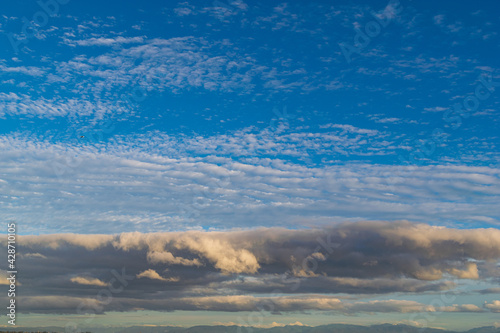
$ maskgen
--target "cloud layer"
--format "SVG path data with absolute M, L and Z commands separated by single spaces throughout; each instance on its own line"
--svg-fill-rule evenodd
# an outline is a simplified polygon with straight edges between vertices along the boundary
M 126 311 L 138 308 L 165 311 L 184 310 L 251 311 L 259 304 L 272 304 L 270 312 L 312 310 L 337 311 L 344 313 L 369 312 L 418 312 L 423 311 L 468 312 L 498 311 L 498 301 L 483 304 L 446 304 L 437 310 L 435 305 L 427 305 L 414 301 L 399 300 L 353 301 L 341 295 L 357 295 L 435 292 L 452 292 L 462 280 L 496 281 L 499 267 L 492 268 L 491 263 L 500 261 L 500 231 L 496 229 L 478 229 L 464 230 L 401 222 L 357 222 L 319 229 L 291 230 L 276 228 L 219 232 L 126 233 L 115 235 L 94 235 L 60 234 L 20 237 L 19 266 L 23 268 L 22 283 L 24 295 L 31 295 L 20 302 L 23 311 L 71 313 L 82 302 L 100 311 Z
M 0 136 L 0 188 L 3 196 L 1 214 L 5 220 L 14 219 L 19 222 L 24 233 L 76 232 L 81 233 L 114 233 L 139 230 L 146 232 L 198 229 L 208 225 L 220 229 L 238 227 L 319 225 L 323 223 L 353 219 L 432 221 L 437 224 L 467 224 L 496 226 L 499 222 L 500 172 L 499 168 L 451 165 L 403 166 L 358 162 L 342 163 L 335 160 L 303 163 L 302 159 L 313 160 L 328 153 L 335 155 L 336 147 L 361 155 L 367 135 L 381 135 L 359 128 L 344 127 L 312 136 L 297 132 L 260 132 L 242 131 L 228 135 L 189 137 L 183 136 L 176 138 L 155 132 L 134 138 L 119 137 L 110 142 L 92 144 L 77 142 L 68 145 L 14 135 Z M 157 260 L 177 260 L 155 254 Z

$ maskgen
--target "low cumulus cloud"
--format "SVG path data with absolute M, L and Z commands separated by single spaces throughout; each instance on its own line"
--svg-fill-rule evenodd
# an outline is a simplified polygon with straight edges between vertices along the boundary
M 496 300 L 489 303 L 485 303 L 484 307 L 496 313 L 500 313 L 500 300 Z
M 496 270 L 491 269 L 491 264 L 500 260 L 500 229 L 457 229 L 404 222 L 381 222 L 348 223 L 321 228 L 294 230 L 279 228 L 266 228 L 217 232 L 194 231 L 155 233 L 126 233 L 114 235 L 93 235 L 59 234 L 35 236 L 19 236 L 19 253 L 38 254 L 19 256 L 19 265 L 23 267 L 22 283 L 24 295 L 30 295 L 30 301 L 23 304 L 22 311 L 48 312 L 72 310 L 64 305 L 86 299 L 93 300 L 103 290 L 120 290 L 109 304 L 99 304 L 99 311 L 125 311 L 139 308 L 168 311 L 183 310 L 252 311 L 261 299 L 251 295 L 267 294 L 274 305 L 273 311 L 332 310 L 351 313 L 362 312 L 395 312 L 434 311 L 427 306 L 404 301 L 347 303 L 335 294 L 367 295 L 376 294 L 437 292 L 453 290 L 461 280 L 492 281 L 496 276 Z M 500 311 L 496 300 L 483 306 L 446 304 L 440 311 L 457 312 Z M 44 301 L 35 306 L 33 300 L 37 298 Z M 64 296 L 58 305 L 57 298 Z M 308 294 L 305 298 L 298 294 Z

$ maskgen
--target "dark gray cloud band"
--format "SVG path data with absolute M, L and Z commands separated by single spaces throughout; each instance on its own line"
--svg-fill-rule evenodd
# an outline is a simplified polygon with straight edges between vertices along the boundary
M 139 308 L 169 311 L 188 310 L 249 311 L 260 299 L 253 296 L 267 294 L 280 300 L 276 305 L 275 311 L 317 310 L 362 311 L 364 306 L 346 304 L 338 294 L 376 294 L 436 292 L 450 290 L 462 279 L 490 280 L 498 276 L 498 267 L 491 264 L 500 260 L 500 229 L 478 229 L 464 230 L 403 222 L 357 222 L 318 229 L 292 230 L 277 228 L 215 232 L 126 233 L 115 235 L 95 235 L 61 234 L 19 237 L 20 246 L 18 264 L 22 272 L 18 277 L 26 300 L 20 303 L 20 311 L 49 312 L 75 312 L 74 303 L 87 302 L 102 311 L 114 310 L 125 311 Z M 105 303 L 111 294 L 113 302 Z

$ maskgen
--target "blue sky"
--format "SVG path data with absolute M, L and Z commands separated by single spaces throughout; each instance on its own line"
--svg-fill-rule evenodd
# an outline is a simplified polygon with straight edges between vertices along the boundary
M 324 230 L 349 222 L 415 223 L 449 230 L 474 229 L 480 234 L 487 228 L 498 229 L 500 218 L 499 94 L 500 90 L 498 4 L 492 1 L 303 1 L 275 2 L 225 1 L 85 1 L 21 1 L 4 3 L 0 17 L 0 206 L 2 219 L 17 221 L 21 235 L 150 233 L 228 231 L 235 229 L 275 228 Z M 479 265 L 479 276 L 456 272 L 472 269 L 467 262 L 495 259 L 476 254 L 462 258 L 461 268 L 449 266 L 443 273 L 480 281 L 491 285 L 494 267 Z M 143 268 L 135 275 L 169 283 Z M 413 279 L 440 278 L 426 270 L 426 277 L 405 271 Z M 70 278 L 90 277 L 92 270 L 89 266 Z M 304 316 L 301 321 L 327 323 L 326 318 Z M 98 282 L 82 284 L 96 288 L 105 285 L 105 271 Z M 473 315 L 492 325 L 491 312 Z M 498 295 L 489 296 L 483 300 L 494 309 Z M 384 320 L 397 323 L 401 318 L 390 313 Z M 412 297 L 407 290 L 396 297 L 407 300 Z M 395 295 L 389 290 L 374 300 Z M 210 274 L 222 274 L 216 263 Z M 38 249 L 41 256 L 51 258 L 45 249 Z M 439 325 L 452 327 L 448 318 Z M 443 318 L 459 315 L 450 310 Z M 235 248 L 236 254 L 252 250 Z M 60 311 L 51 307 L 36 311 Z M 103 323 L 117 321 L 104 316 Z M 143 308 L 156 311 L 157 307 L 148 305 Z M 207 265 L 215 260 L 207 254 Z
M 173 3 L 167 7 L 159 3 L 98 6 L 73 2 L 59 5 L 55 17 L 48 17 L 36 2 L 19 2 L 6 5 L 1 23 L 4 56 L 2 60 L 2 140 L 6 149 L 5 170 L 24 169 L 45 180 L 35 188 L 30 176 L 5 174 L 4 185 L 10 207 L 2 212 L 17 220 L 22 210 L 28 234 L 62 231 L 103 232 L 135 231 L 135 226 L 122 222 L 132 215 L 141 221 L 154 215 L 159 224 L 146 223 L 146 231 L 181 230 L 186 227 L 253 227 L 260 218 L 236 222 L 218 209 L 205 215 L 206 221 L 191 221 L 174 207 L 192 204 L 192 197 L 202 190 L 202 201 L 219 200 L 222 188 L 233 191 L 220 205 L 243 205 L 241 211 L 231 209 L 239 218 L 248 216 L 245 206 L 261 202 L 264 210 L 282 216 L 262 224 L 288 225 L 289 214 L 301 225 L 314 214 L 317 221 L 340 219 L 406 219 L 437 224 L 479 224 L 489 226 L 498 224 L 498 110 L 498 85 L 496 12 L 492 3 L 463 3 L 441 6 L 425 2 L 356 4 L 322 2 L 306 4 L 295 2 L 267 5 L 263 3 Z M 287 209 L 269 205 L 285 201 L 275 190 L 268 194 L 244 193 L 246 184 L 268 183 L 259 170 L 263 167 L 271 168 L 266 176 L 289 170 L 298 183 L 282 184 L 301 191 L 288 194 L 314 204 L 323 201 L 328 208 L 296 209 L 286 215 Z M 122 218 L 117 217 L 113 197 L 126 206 L 145 200 L 154 206 L 155 189 L 149 186 L 154 179 L 181 199 L 157 195 L 158 206 L 143 210 L 135 207 Z M 185 158 L 203 174 L 202 179 L 187 170 L 173 182 L 163 176 L 168 168 L 181 168 Z M 121 175 L 124 159 L 163 165 L 144 176 L 136 165 Z M 350 202 L 347 191 L 362 202 L 364 213 L 357 206 L 337 210 L 335 195 Z M 316 182 L 337 184 L 324 189 L 321 201 L 305 192 Z M 131 175 L 145 186 L 140 191 L 115 185 Z M 81 221 L 83 212 L 92 214 L 98 225 L 66 222 L 68 214 Z M 86 180 L 101 176 L 111 181 L 104 192 Z M 48 155 L 54 156 L 49 165 L 33 163 Z M 40 26 L 29 26 L 22 17 L 39 20 Z M 219 173 L 207 178 L 206 168 L 219 168 Z M 240 164 L 254 168 L 254 172 L 237 171 Z M 393 206 L 380 212 L 375 208 L 385 204 Z M 157 158 L 170 158 L 169 163 L 152 161 Z M 12 180 L 23 185 L 12 191 Z M 86 191 L 74 182 L 86 182 Z M 348 171 L 352 177 L 337 176 Z M 407 206 L 400 211 L 394 204 Z

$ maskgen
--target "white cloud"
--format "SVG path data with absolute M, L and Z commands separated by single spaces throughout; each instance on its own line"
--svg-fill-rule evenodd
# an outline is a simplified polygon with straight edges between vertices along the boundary
M 3 66 L 5 65 L 0 65 L 0 72 L 9 73 L 18 73 L 30 76 L 39 77 L 45 74 L 46 70 L 42 68 L 30 66 L 11 67 Z
M 3 158 L 0 164 L 2 170 L 0 186 L 6 203 L 0 213 L 7 219 L 23 217 L 29 230 L 43 231 L 60 230 L 71 232 L 107 232 L 116 228 L 136 231 L 139 225 L 149 231 L 179 228 L 200 228 L 198 218 L 203 214 L 204 222 L 220 228 L 236 226 L 232 216 L 238 216 L 238 225 L 313 225 L 347 219 L 371 219 L 427 221 L 446 223 L 452 221 L 497 224 L 499 219 L 497 205 L 500 195 L 500 171 L 495 167 L 440 166 L 395 166 L 357 163 L 311 166 L 290 162 L 288 158 L 307 158 L 314 147 L 321 152 L 350 151 L 363 150 L 363 138 L 341 137 L 335 132 L 324 134 L 282 133 L 271 137 L 265 131 L 255 134 L 245 132 L 209 137 L 172 137 L 158 133 L 92 145 L 82 143 L 81 139 L 74 145 L 63 146 L 16 135 L 0 136 L 0 148 Z M 274 150 L 280 152 L 281 159 L 269 154 Z
M 111 46 L 117 44 L 123 45 L 124 44 L 136 44 L 144 42 L 144 37 L 140 36 L 136 37 L 124 37 L 118 36 L 120 37 L 107 38 L 103 37 L 86 39 L 87 40 L 65 40 L 66 44 L 73 46 L 75 45 L 82 46 Z
M 74 120 L 75 123 L 83 122 L 84 117 L 94 116 L 92 117 L 99 119 L 108 114 L 116 115 L 125 113 L 126 109 L 121 105 L 117 105 L 114 103 L 97 103 L 81 99 L 64 99 L 60 98 L 48 99 L 44 98 L 34 99 L 27 95 L 23 94 L 16 94 L 17 93 L 0 93 L 0 118 L 6 115 L 15 116 L 35 116 L 40 118 L 71 117 L 79 117 Z
M 425 111 L 430 112 L 442 112 L 450 108 L 446 107 L 443 107 L 437 106 L 436 107 L 432 107 L 424 108 Z
M 488 309 L 493 312 L 498 313 L 500 313 L 500 302 L 499 300 L 495 300 L 489 303 L 485 302 L 484 307 Z

